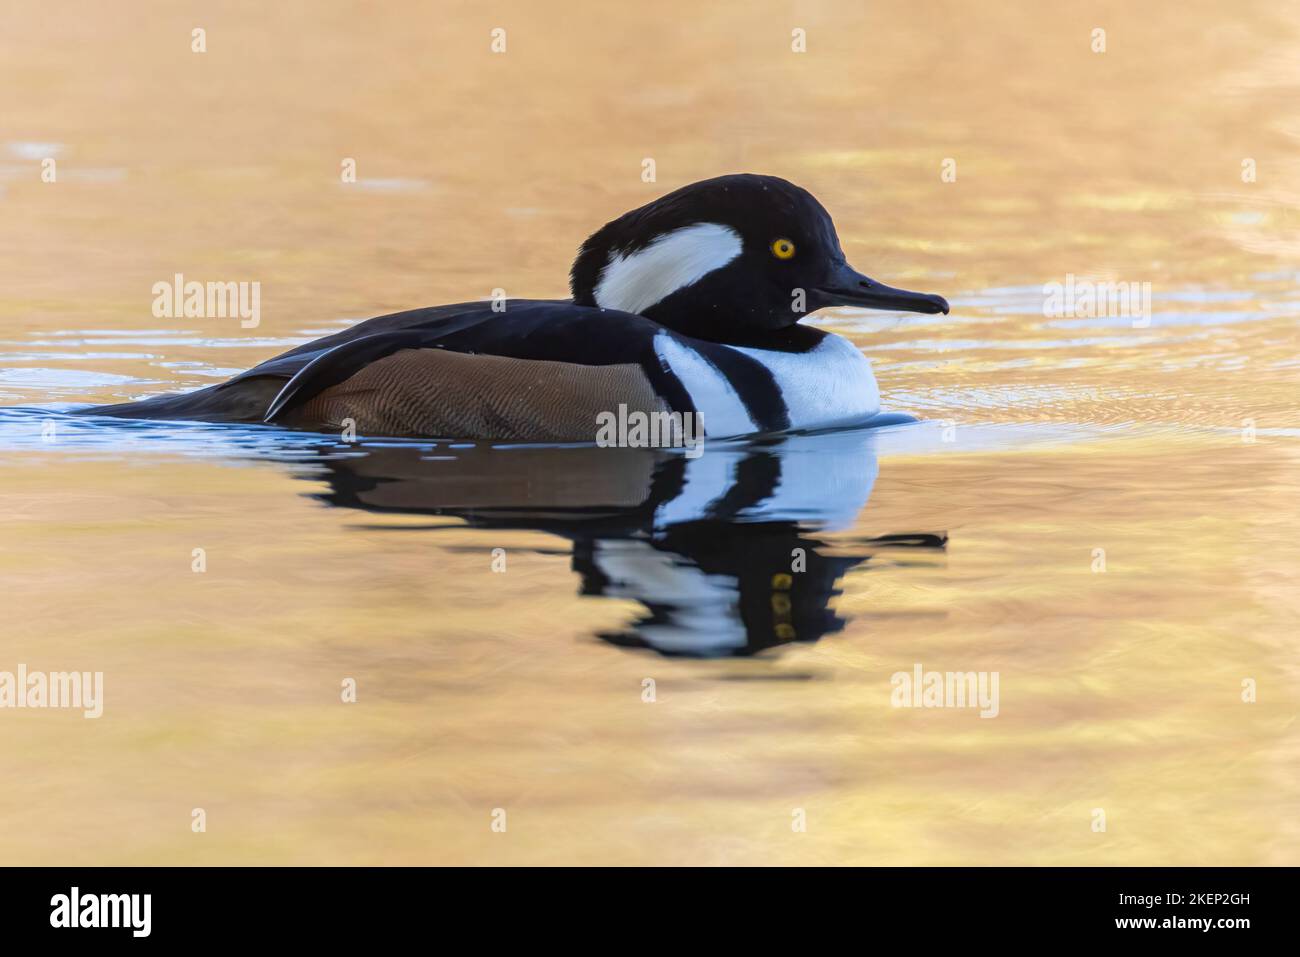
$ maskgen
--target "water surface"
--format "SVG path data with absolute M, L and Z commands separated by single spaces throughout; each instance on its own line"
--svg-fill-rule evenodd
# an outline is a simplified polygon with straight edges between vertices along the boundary
M 523 3 L 366 8 L 339 3 L 120 14 L 89 2 L 9 9 L 0 36 L 0 257 L 0 572 L 9 601 L 0 631 L 0 669 L 103 670 L 106 713 L 0 711 L 0 860 L 12 863 L 873 863 L 1292 864 L 1297 862 L 1297 494 L 1300 283 L 1300 16 L 1274 5 L 1079 8 L 893 3 L 623 7 L 578 3 L 566 17 Z M 670 453 L 363 440 L 228 427 L 71 419 L 67 408 L 207 385 L 298 343 L 383 311 L 491 295 L 558 296 L 580 240 L 617 213 L 692 180 L 739 169 L 787 176 L 816 192 L 835 218 L 851 262 L 887 282 L 948 295 L 947 318 L 833 310 L 814 320 L 856 342 L 874 362 L 886 407 L 921 423 L 712 446 L 695 462 Z M 151 286 L 180 272 L 190 279 L 261 282 L 262 320 L 154 318 Z M 891 675 L 924 669 L 999 673 L 999 713 L 891 707 Z M 1151 317 L 1044 315 L 1044 283 L 1080 280 L 1150 283 Z M 509 52 L 490 54 L 488 30 L 505 25 Z M 209 52 L 190 52 L 190 30 L 202 20 Z M 808 53 L 789 52 L 791 28 L 808 30 Z M 655 158 L 658 182 L 641 182 L 643 158 Z M 40 181 L 43 158 L 56 159 L 57 182 Z M 1106 53 L 1089 49 L 1096 26 L 1107 29 Z

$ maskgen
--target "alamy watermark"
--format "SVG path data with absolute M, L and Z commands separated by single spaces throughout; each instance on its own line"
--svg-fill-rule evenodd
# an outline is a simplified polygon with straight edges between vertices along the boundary
M 51 911 L 49 922 L 52 928 L 119 928 L 130 929 L 134 938 L 148 937 L 151 932 L 151 893 L 98 894 L 82 892 L 78 886 L 72 886 L 68 894 L 57 894 L 50 898 Z
M 154 296 L 151 313 L 156 318 L 239 318 L 242 328 L 256 328 L 260 323 L 260 281 L 197 282 L 185 280 L 183 274 L 177 272 L 171 282 L 161 281 L 154 283 L 151 290 Z
M 891 676 L 891 705 L 896 708 L 980 708 L 980 718 L 995 718 L 999 712 L 999 672 L 953 672 L 925 671 L 921 663 L 915 663 L 912 672 L 898 671 Z
M 686 448 L 686 458 L 698 458 L 704 451 L 704 437 L 703 426 L 698 414 L 691 412 L 629 410 L 626 404 L 620 403 L 616 411 L 602 411 L 596 415 L 596 445 L 600 447 L 661 448 Z
M 1149 328 L 1151 321 L 1151 282 L 1096 281 L 1076 278 L 1072 273 L 1067 275 L 1064 283 L 1053 281 L 1043 285 L 1043 316 L 1050 318 L 1131 318 L 1133 328 Z
M 92 719 L 99 718 L 103 712 L 103 672 L 54 672 L 28 671 L 26 665 L 19 663 L 16 672 L 0 671 L 0 708 L 58 708 L 81 709 L 85 718 Z

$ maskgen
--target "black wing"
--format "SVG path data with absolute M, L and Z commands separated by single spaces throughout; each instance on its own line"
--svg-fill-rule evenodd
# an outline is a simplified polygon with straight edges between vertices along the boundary
M 401 350 L 433 348 L 462 353 L 599 366 L 632 363 L 640 364 L 652 384 L 674 409 L 691 410 L 688 396 L 674 375 L 660 363 L 653 347 L 654 336 L 667 330 L 645 317 L 564 302 L 519 300 L 507 302 L 504 311 L 494 311 L 488 302 L 436 307 L 372 319 L 335 335 L 309 343 L 246 372 L 242 377 L 292 376 L 266 409 L 264 420 L 270 422 L 328 388 L 341 383 L 371 363 Z

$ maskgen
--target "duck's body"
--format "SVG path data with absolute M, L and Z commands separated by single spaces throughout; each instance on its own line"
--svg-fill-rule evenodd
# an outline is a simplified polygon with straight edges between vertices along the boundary
M 792 326 L 743 345 L 714 343 L 682 335 L 640 316 L 560 301 L 514 300 L 498 313 L 487 302 L 439 306 L 378 317 L 286 352 L 226 382 L 195 392 L 94 409 L 95 414 L 139 418 L 250 422 L 270 422 L 298 429 L 338 432 L 350 423 L 359 433 L 553 441 L 590 440 L 598 413 L 626 405 L 629 411 L 666 411 L 697 414 L 710 437 L 814 428 L 863 420 L 879 411 L 878 391 L 868 360 L 846 339 L 810 327 Z
M 185 394 L 87 410 L 91 414 L 138 418 L 260 422 L 316 431 L 352 429 L 361 434 L 536 441 L 591 441 L 602 413 L 693 413 L 709 438 L 834 426 L 864 420 L 879 411 L 879 395 L 869 363 L 852 343 L 838 336 L 795 323 L 818 306 L 842 302 L 930 312 L 948 311 L 944 300 L 878 285 L 846 267 L 828 216 L 808 193 L 772 177 L 735 176 L 695 184 L 612 222 L 587 240 L 573 268 L 574 301 L 513 300 L 437 306 L 378 317 L 291 350 L 216 386 Z M 742 237 L 757 216 L 759 236 L 780 235 L 755 252 Z M 790 266 L 797 248 L 807 249 L 803 262 Z

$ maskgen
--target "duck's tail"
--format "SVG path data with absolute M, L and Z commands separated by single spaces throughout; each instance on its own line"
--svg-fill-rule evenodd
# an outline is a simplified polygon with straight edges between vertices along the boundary
M 75 411 L 76 415 L 180 421 L 233 422 L 262 422 L 268 407 L 285 383 L 285 376 L 258 376 L 239 379 L 187 393 L 157 396 L 137 401 L 109 405 L 95 406 Z

